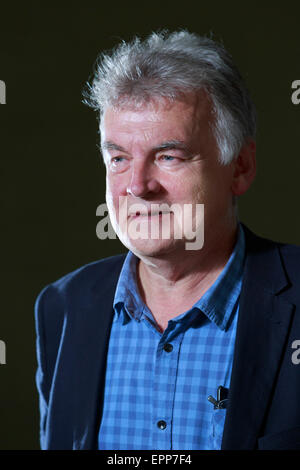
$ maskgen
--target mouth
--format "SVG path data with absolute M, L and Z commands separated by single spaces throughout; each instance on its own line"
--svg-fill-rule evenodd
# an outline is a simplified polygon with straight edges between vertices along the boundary
M 169 214 L 173 214 L 173 212 L 171 211 L 158 211 L 154 212 L 148 211 L 150 212 L 140 212 L 136 211 L 138 212 L 129 213 L 129 217 L 133 219 L 140 218 L 148 218 L 157 217 L 162 218 L 163 215 Z

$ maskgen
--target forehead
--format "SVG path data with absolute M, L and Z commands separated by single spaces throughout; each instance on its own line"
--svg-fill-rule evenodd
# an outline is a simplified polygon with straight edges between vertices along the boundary
M 154 99 L 137 107 L 133 105 L 129 102 L 121 108 L 113 107 L 108 107 L 103 113 L 100 126 L 102 142 L 107 141 L 123 140 L 148 139 L 187 139 L 196 133 L 201 129 L 202 133 L 208 131 L 212 117 L 212 108 L 210 100 L 205 91 L 197 93 L 192 93 L 179 100 L 170 101 L 164 98 Z

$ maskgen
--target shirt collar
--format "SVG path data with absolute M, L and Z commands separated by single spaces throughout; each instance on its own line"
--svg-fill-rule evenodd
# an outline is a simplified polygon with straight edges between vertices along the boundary
M 232 312 L 238 301 L 241 288 L 243 269 L 245 250 L 245 238 L 244 231 L 241 224 L 239 224 L 237 240 L 231 255 L 224 268 L 216 280 L 200 299 L 193 306 L 189 312 L 195 308 L 200 310 L 213 322 L 222 330 L 227 329 Z M 125 312 L 132 318 L 139 321 L 147 308 L 141 298 L 137 284 L 137 263 L 138 259 L 133 253 L 129 251 L 125 259 L 119 278 L 115 294 L 113 305 L 116 313 L 114 321 L 117 321 L 123 310 L 123 323 L 126 323 Z M 177 317 L 178 320 L 185 316 L 188 312 Z
M 244 231 L 241 224 L 239 224 L 236 244 L 224 268 L 216 280 L 200 299 L 193 305 L 200 310 L 222 330 L 226 330 L 229 325 L 231 315 L 239 299 L 241 289 L 243 273 L 245 253 L 245 238 Z
M 121 310 L 124 305 L 128 314 L 137 318 L 138 311 L 141 315 L 141 312 L 144 308 L 144 304 L 140 296 L 138 287 L 137 282 L 137 265 L 138 259 L 130 250 L 126 257 L 120 274 L 115 293 L 114 301 L 113 305 L 119 316 Z

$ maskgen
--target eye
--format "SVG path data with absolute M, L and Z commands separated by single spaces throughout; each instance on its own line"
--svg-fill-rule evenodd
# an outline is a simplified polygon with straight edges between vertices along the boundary
M 118 156 L 114 157 L 111 157 L 109 164 L 109 167 L 111 171 L 116 172 L 121 172 L 125 171 L 128 167 L 128 158 L 127 158 L 123 156 Z
M 171 167 L 176 167 L 182 163 L 183 161 L 182 157 L 167 154 L 163 154 L 159 156 L 158 159 L 159 164 L 163 166 L 168 168 Z
M 113 157 L 111 161 L 113 162 L 111 163 L 117 164 L 124 161 L 126 159 L 123 157 Z
M 176 157 L 169 155 L 162 155 L 160 158 L 161 160 L 166 161 L 172 161 L 176 159 Z

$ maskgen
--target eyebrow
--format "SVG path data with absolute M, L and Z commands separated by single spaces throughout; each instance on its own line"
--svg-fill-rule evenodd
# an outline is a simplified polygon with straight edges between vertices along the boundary
M 101 149 L 104 150 L 113 150 L 125 152 L 125 149 L 122 147 L 110 141 L 106 141 L 102 144 L 101 145 Z
M 154 148 L 154 150 L 158 151 L 165 150 L 177 149 L 182 150 L 188 150 L 188 147 L 185 142 L 178 140 L 170 140 L 172 141 L 167 141 Z
M 163 142 L 159 145 L 155 147 L 154 148 L 153 150 L 157 152 L 158 151 L 175 149 L 184 150 L 188 151 L 188 147 L 183 141 L 177 140 L 172 140 L 164 142 Z M 121 146 L 111 141 L 105 141 L 101 146 L 102 150 L 114 150 L 123 152 L 127 151 Z

